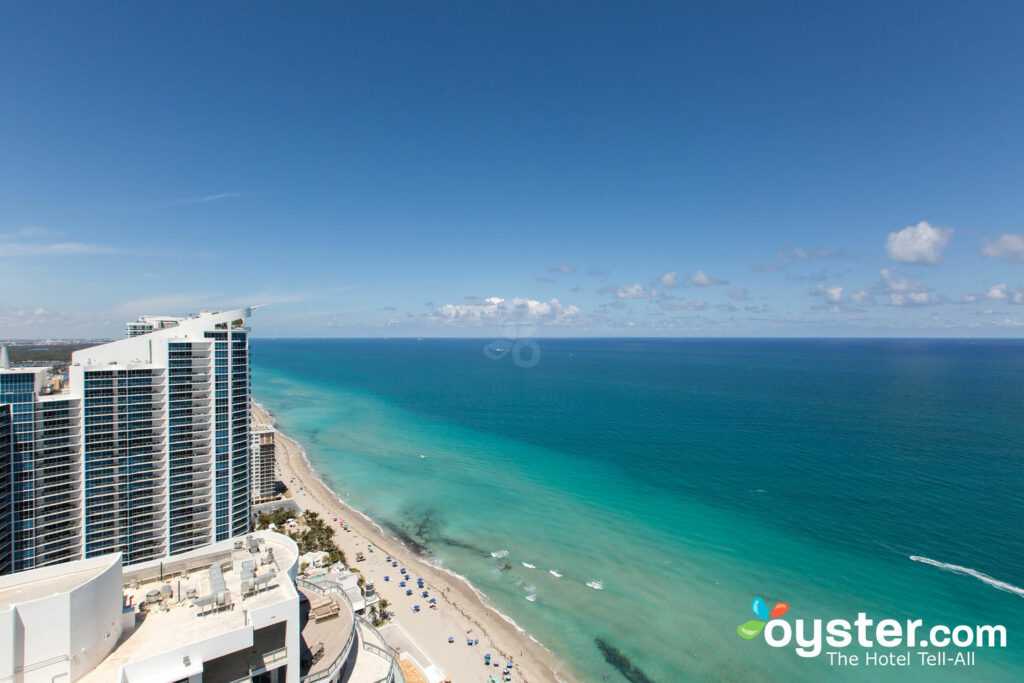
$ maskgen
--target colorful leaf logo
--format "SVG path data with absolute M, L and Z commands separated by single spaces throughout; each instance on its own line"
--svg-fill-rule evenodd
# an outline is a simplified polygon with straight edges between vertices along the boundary
M 757 636 L 763 629 L 766 622 L 759 620 L 751 620 L 739 626 L 737 630 L 738 634 L 742 637 L 749 640 Z
M 767 621 L 780 617 L 788 611 L 789 607 L 788 603 L 778 602 L 770 609 L 762 597 L 757 597 L 752 601 L 751 610 L 758 618 L 746 622 L 740 625 L 737 629 L 738 635 L 745 639 L 752 639 L 761 633 Z

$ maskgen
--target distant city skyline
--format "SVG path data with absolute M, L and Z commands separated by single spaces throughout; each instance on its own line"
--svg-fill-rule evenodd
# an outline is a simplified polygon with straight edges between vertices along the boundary
M 347 4 L 304 9 L 182 3 L 137 7 L 36 4 L 5 6 L 0 23 L 0 260 L 0 339 L 121 337 L 129 319 L 267 304 L 253 324 L 256 337 L 403 336 L 1019 336 L 1024 328 L 1024 10 L 1016 4 L 859 3 L 855 5 L 526 4 Z

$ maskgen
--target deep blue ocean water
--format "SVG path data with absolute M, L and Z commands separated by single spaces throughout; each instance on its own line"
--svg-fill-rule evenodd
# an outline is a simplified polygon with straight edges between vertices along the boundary
M 597 641 L 609 643 L 630 661 L 633 680 L 850 678 L 1024 680 L 1024 597 L 1013 589 L 1024 585 L 1024 342 L 956 340 L 538 340 L 539 362 L 527 368 L 484 348 L 488 340 L 421 340 L 255 340 L 253 346 L 254 396 L 276 415 L 283 430 L 304 444 L 315 467 L 344 500 L 425 546 L 438 562 L 465 577 L 587 680 L 625 680 L 622 663 L 610 664 Z M 786 619 L 880 618 L 923 618 L 925 625 L 1001 624 L 1009 631 L 1006 649 L 978 649 L 974 668 L 928 668 L 917 663 L 900 669 L 831 666 L 826 655 L 811 659 L 736 635 L 755 595 L 791 605 Z M 1007 584 L 1002 589 L 945 565 L 962 566 Z

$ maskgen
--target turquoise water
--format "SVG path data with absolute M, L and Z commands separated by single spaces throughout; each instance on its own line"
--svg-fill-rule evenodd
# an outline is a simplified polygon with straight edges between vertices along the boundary
M 1020 680 L 1024 675 L 1024 598 L 1013 589 L 1024 584 L 1024 343 L 1013 341 L 646 340 L 539 340 L 539 363 L 527 368 L 485 352 L 482 340 L 259 340 L 253 343 L 254 396 L 275 414 L 284 430 L 304 444 L 314 464 L 343 499 L 425 548 L 440 563 L 468 578 L 502 610 L 567 662 L 583 680 L 793 679 L 850 678 Z M 825 656 L 811 659 L 736 635 L 755 595 L 791 605 L 786 619 L 875 618 L 923 618 L 925 625 L 1000 624 L 1008 629 L 1007 648 L 978 650 L 973 668 L 908 666 L 897 669 L 831 666 Z M 1000 589 L 975 577 L 910 559 L 910 555 L 968 568 L 1007 584 Z M 623 657 L 610 664 L 597 641 L 609 642 Z

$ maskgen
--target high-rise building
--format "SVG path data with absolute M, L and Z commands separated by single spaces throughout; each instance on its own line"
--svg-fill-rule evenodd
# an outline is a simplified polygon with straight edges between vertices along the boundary
M 275 495 L 275 431 L 272 426 L 264 425 L 252 426 L 252 433 L 251 460 L 252 464 L 251 481 L 252 499 L 254 503 L 261 503 L 273 500 Z
M 10 464 L 13 459 L 11 425 L 11 406 L 7 404 L 0 404 L 0 574 L 10 573 L 12 569 L 12 554 L 13 550 L 11 517 L 12 513 L 11 498 L 11 487 L 12 468 Z
M 128 338 L 73 353 L 67 390 L 56 394 L 46 380 L 47 369 L 0 367 L 0 572 L 18 571 L 120 551 L 128 564 L 186 551 L 250 531 L 250 463 L 248 333 L 243 321 L 252 312 L 249 308 L 225 312 L 197 314 Z
M 81 460 L 81 399 L 71 393 L 51 393 L 47 368 L 0 369 L 0 467 L 3 471 L 0 480 L 4 508 L 0 513 L 0 571 L 10 572 L 66 561 L 81 556 L 82 523 L 80 518 Z

